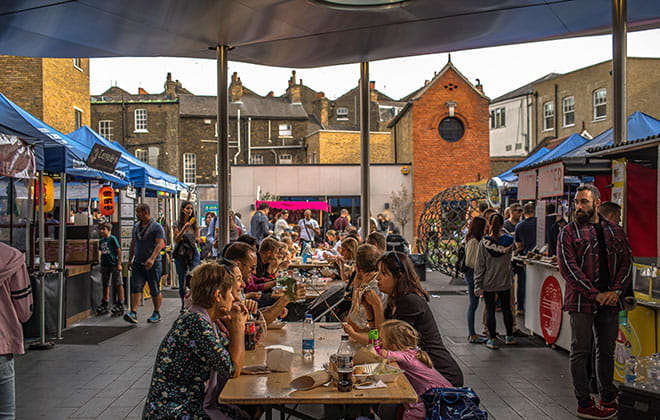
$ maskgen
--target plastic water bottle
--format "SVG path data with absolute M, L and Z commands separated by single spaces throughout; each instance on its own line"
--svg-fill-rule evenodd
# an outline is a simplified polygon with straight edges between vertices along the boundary
M 302 352 L 303 358 L 308 359 L 313 358 L 314 353 L 315 341 L 314 322 L 312 314 L 307 314 L 303 323 L 302 344 Z
M 636 374 L 635 370 L 637 361 L 635 356 L 630 356 L 625 363 L 625 384 L 630 386 L 634 386 L 636 381 Z
M 628 324 L 628 312 L 624 310 L 620 311 L 619 312 L 618 317 L 619 323 L 620 325 L 625 326 Z
M 649 386 L 653 389 L 658 390 L 660 389 L 660 359 L 654 354 L 651 358 L 647 369 L 647 373 Z
M 337 358 L 338 386 L 338 392 L 349 392 L 352 390 L 353 382 L 352 378 L 353 368 L 353 353 L 349 341 L 349 335 L 341 335 L 341 343 L 336 354 Z

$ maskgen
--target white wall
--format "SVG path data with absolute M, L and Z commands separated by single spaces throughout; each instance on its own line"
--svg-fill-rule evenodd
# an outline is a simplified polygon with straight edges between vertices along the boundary
M 527 142 L 525 135 L 531 127 L 528 127 L 528 117 L 533 98 L 532 100 L 531 96 L 522 96 L 520 97 L 506 100 L 496 103 L 492 103 L 489 107 L 489 112 L 497 108 L 504 107 L 506 116 L 505 126 L 500 128 L 490 129 L 490 157 L 496 157 L 521 156 L 526 156 L 529 152 L 525 149 Z M 522 144 L 522 148 L 516 149 L 516 144 Z M 507 145 L 511 145 L 511 150 L 506 150 Z
M 262 192 L 266 192 L 280 196 L 360 196 L 360 167 L 356 165 L 291 165 L 269 166 L 254 165 L 232 167 L 232 208 L 243 215 L 243 223 L 247 225 L 253 212 L 250 206 L 255 204 L 257 187 L 260 186 Z M 400 190 L 404 184 L 412 197 L 412 176 L 401 174 L 401 165 L 376 165 L 370 167 L 371 179 L 371 211 L 374 216 L 385 211 L 383 203 L 390 202 L 390 192 Z M 409 242 L 412 238 L 412 213 L 405 229 L 404 235 Z M 215 189 L 201 193 L 201 188 L 199 196 L 205 199 L 215 199 Z

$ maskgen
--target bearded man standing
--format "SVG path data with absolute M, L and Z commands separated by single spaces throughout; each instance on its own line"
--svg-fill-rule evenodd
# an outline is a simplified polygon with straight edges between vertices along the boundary
M 575 199 L 575 219 L 560 231 L 557 248 L 559 269 L 566 282 L 564 310 L 569 312 L 572 331 L 570 357 L 570 369 L 575 395 L 578 401 L 577 417 L 591 419 L 610 419 L 618 413 L 617 388 L 613 385 L 614 351 L 618 328 L 618 311 L 622 309 L 621 296 L 631 282 L 631 251 L 625 234 L 622 228 L 599 216 L 598 209 L 601 203 L 599 190 L 591 185 L 578 187 Z M 587 366 L 594 339 L 596 354 L 596 374 L 598 382 L 599 403 L 595 404 L 590 395 L 588 370 Z

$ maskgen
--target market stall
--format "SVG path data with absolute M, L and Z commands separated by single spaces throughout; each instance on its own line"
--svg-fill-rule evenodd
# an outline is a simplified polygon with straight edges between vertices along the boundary
M 118 186 L 127 186 L 126 173 L 102 165 L 95 165 L 95 156 L 90 149 L 54 129 L 30 114 L 0 94 L 0 131 L 19 135 L 30 140 L 43 159 L 37 160 L 38 178 L 36 183 L 27 187 L 26 199 L 28 210 L 25 249 L 34 290 L 38 292 L 36 302 L 39 309 L 25 327 L 27 336 L 35 336 L 38 330 L 41 345 L 46 345 L 46 335 L 55 334 L 59 337 L 64 326 L 73 321 L 87 315 L 93 304 L 90 289 L 95 277 L 100 280 L 100 275 L 94 276 L 93 265 L 98 259 L 98 242 L 93 238 L 88 207 L 87 224 L 84 230 L 84 258 L 70 259 L 75 255 L 80 255 L 70 249 L 80 247 L 80 243 L 74 244 L 68 239 L 66 222 L 68 218 L 66 195 L 66 186 L 69 179 L 87 180 L 90 191 L 92 182 L 111 183 Z M 59 186 L 59 202 L 55 196 L 55 183 Z M 48 236 L 53 240 L 47 248 Z M 57 203 L 60 211 L 55 213 Z M 35 229 L 34 220 L 38 222 Z
M 658 350 L 658 335 L 660 300 L 660 281 L 654 282 L 658 275 L 658 198 L 657 151 L 660 121 L 637 111 L 628 118 L 628 139 L 639 137 L 643 140 L 632 140 L 614 147 L 612 129 L 561 154 L 553 151 L 531 167 L 520 167 L 518 174 L 518 200 L 537 200 L 537 220 L 544 220 L 544 199 L 559 197 L 566 203 L 565 214 L 571 214 L 573 189 L 568 185 L 576 182 L 592 182 L 599 188 L 603 201 L 614 201 L 623 207 L 623 225 L 628 235 L 634 259 L 634 284 L 638 307 L 624 316 L 617 341 L 615 379 L 623 380 L 623 364 L 630 354 L 641 356 L 652 354 Z M 556 259 L 543 255 L 544 222 L 537 225 L 537 252 L 523 260 L 526 265 L 526 298 L 525 327 L 534 333 L 544 337 L 547 343 L 570 349 L 570 325 L 561 310 L 565 287 L 565 281 L 558 270 Z

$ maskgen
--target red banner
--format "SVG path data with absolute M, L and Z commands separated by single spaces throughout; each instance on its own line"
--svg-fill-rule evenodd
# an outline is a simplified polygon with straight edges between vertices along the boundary
M 265 202 L 272 208 L 285 210 L 304 210 L 308 209 L 313 210 L 319 210 L 329 212 L 330 208 L 327 202 L 319 201 L 256 201 L 256 208 L 258 208 L 260 203 Z
M 560 285 L 557 279 L 553 276 L 548 276 L 545 280 L 542 286 L 540 295 L 539 312 L 540 325 L 542 333 L 547 344 L 554 344 L 557 339 L 561 329 L 562 321 L 562 294 Z

